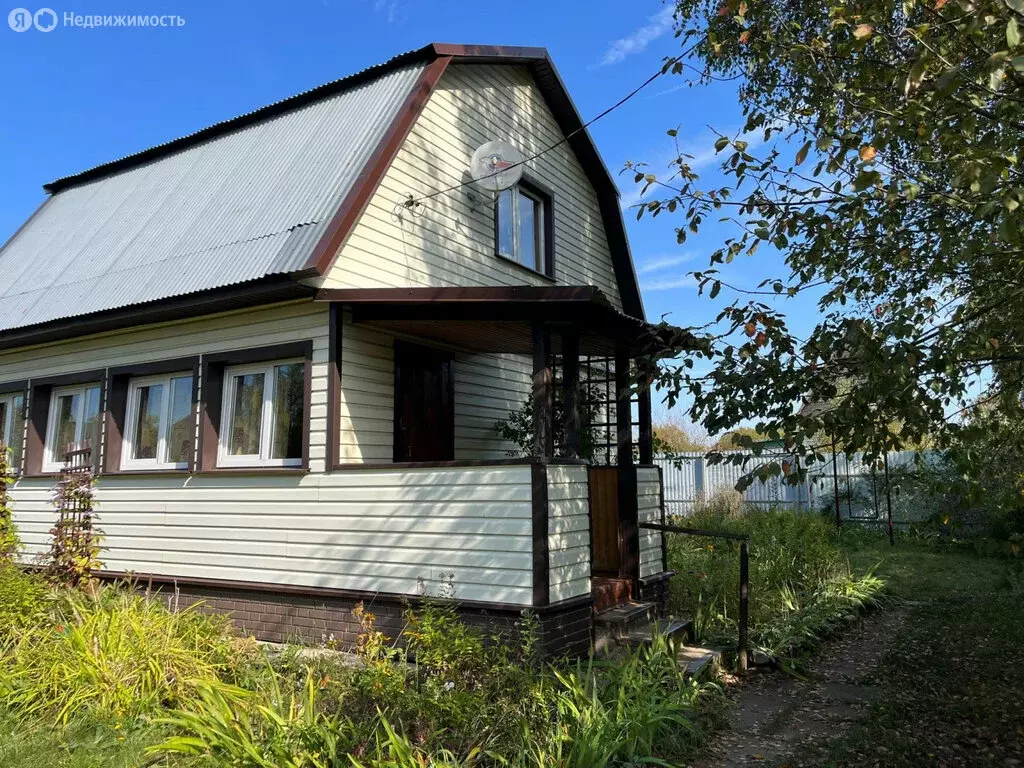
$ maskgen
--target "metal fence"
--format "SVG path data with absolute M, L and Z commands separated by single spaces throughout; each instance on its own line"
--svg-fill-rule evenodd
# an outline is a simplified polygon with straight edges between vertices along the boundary
M 862 453 L 825 455 L 824 460 L 807 467 L 806 479 L 795 486 L 780 476 L 754 481 L 742 494 L 744 505 L 758 507 L 781 507 L 804 510 L 835 509 L 836 489 L 838 480 L 840 515 L 845 519 L 880 519 L 886 516 L 886 491 L 892 500 L 894 520 L 898 523 L 921 518 L 929 513 L 928 507 L 906 480 L 908 473 L 917 473 L 922 465 L 935 464 L 941 457 L 933 452 L 890 452 L 888 456 L 890 481 L 887 487 L 883 461 L 868 462 Z M 701 452 L 656 457 L 655 461 L 662 468 L 666 509 L 669 514 L 686 516 L 717 493 L 733 490 L 742 477 L 767 461 L 787 461 L 796 466 L 796 458 L 780 454 L 756 456 L 747 451 L 724 452 L 729 457 L 743 457 L 743 463 L 711 464 Z

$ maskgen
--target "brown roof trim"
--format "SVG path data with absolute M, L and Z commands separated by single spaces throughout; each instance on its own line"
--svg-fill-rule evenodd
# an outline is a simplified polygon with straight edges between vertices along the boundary
M 342 246 L 375 192 L 409 132 L 421 113 L 440 78 L 451 60 L 450 56 L 435 58 L 423 71 L 419 79 L 396 114 L 396 118 L 386 132 L 349 192 L 336 211 L 324 234 L 316 245 L 305 266 L 320 275 L 325 275 L 335 260 Z
M 316 301 L 335 302 L 348 305 L 387 303 L 392 304 L 420 304 L 437 302 L 454 303 L 465 302 L 469 303 L 492 302 L 500 303 L 521 302 L 579 301 L 585 303 L 595 302 L 611 306 L 600 290 L 592 286 L 473 286 L 465 287 L 373 288 L 338 289 L 322 289 L 317 292 Z
M 122 308 L 62 319 L 46 323 L 0 332 L 0 350 L 42 344 L 130 327 L 176 320 L 302 298 L 312 298 L 316 293 L 315 289 L 297 282 L 289 276 L 276 275 L 234 285 Z

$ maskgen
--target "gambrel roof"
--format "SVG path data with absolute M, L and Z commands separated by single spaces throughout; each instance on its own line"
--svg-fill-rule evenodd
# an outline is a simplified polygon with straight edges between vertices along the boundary
M 597 192 L 626 313 L 642 319 L 643 311 L 619 207 L 617 190 L 545 49 L 431 44 L 355 74 L 175 140 L 44 185 L 50 196 L 0 251 L 0 347 L 9 347 L 116 327 L 111 323 L 173 318 L 177 306 L 231 308 L 308 293 L 298 279 L 325 274 L 449 62 L 517 63 L 529 66 L 564 134 L 576 133 L 568 140 Z

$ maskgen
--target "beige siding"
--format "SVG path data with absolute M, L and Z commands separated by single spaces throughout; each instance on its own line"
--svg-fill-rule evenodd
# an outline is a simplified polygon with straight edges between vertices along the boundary
M 637 468 L 638 522 L 661 523 L 661 499 L 662 489 L 660 475 L 656 468 Z M 663 568 L 662 554 L 663 536 L 660 532 L 640 528 L 640 578 L 646 578 L 661 572 Z
M 495 256 L 493 198 L 467 187 L 429 199 L 411 213 L 401 206 L 410 195 L 423 196 L 441 188 L 461 183 L 475 147 L 497 137 L 513 142 L 528 157 L 560 141 L 563 136 L 526 67 L 510 65 L 452 65 L 444 75 L 323 284 L 330 287 L 375 287 L 550 284 L 545 278 Z M 619 293 L 596 195 L 572 150 L 564 144 L 527 164 L 527 174 L 553 191 L 556 279 L 560 284 L 595 284 L 620 308 Z
M 591 593 L 591 562 L 590 551 L 588 466 L 549 466 L 547 472 L 549 515 L 549 577 L 550 599 L 553 603 Z
M 266 583 L 416 594 L 424 588 L 436 596 L 444 573 L 452 573 L 457 598 L 529 605 L 532 599 L 532 539 L 530 470 L 529 466 L 424 470 L 348 470 L 330 475 L 283 476 L 101 477 L 96 488 L 98 522 L 106 537 L 101 558 L 108 569 L 182 577 L 246 580 Z M 29 558 L 45 547 L 54 516 L 50 503 L 52 480 L 22 479 L 12 487 L 15 515 Z
M 519 454 L 518 446 L 501 438 L 496 429 L 497 422 L 507 419 L 512 411 L 519 411 L 527 401 L 532 389 L 532 363 L 526 357 L 513 355 L 475 355 L 455 358 L 454 366 L 455 412 L 455 460 L 475 460 L 500 459 Z
M 346 320 L 342 333 L 341 385 L 340 404 L 340 459 L 344 462 L 390 462 L 393 458 L 394 392 L 394 345 L 392 336 L 361 326 L 352 325 Z

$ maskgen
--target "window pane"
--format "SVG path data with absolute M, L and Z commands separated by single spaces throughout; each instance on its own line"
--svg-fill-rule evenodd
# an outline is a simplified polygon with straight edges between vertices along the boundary
M 229 454 L 234 456 L 247 455 L 258 455 L 260 451 L 261 422 L 264 393 L 264 373 L 256 373 L 233 377 L 233 410 L 231 416 L 229 443 Z
M 519 261 L 530 268 L 537 269 L 537 234 L 538 218 L 535 212 L 535 202 L 531 197 L 519 192 L 520 242 L 520 254 Z
M 52 447 L 53 460 L 57 462 L 63 462 L 69 446 L 75 442 L 78 429 L 77 419 L 82 398 L 81 393 L 73 393 L 58 397 L 54 435 L 54 443 Z
M 497 249 L 499 254 L 513 258 L 515 258 L 513 236 L 514 229 L 513 212 L 513 190 L 505 190 L 500 193 L 496 209 L 497 223 Z
M 271 459 L 302 459 L 302 434 L 303 406 L 305 383 L 305 365 L 300 363 L 275 366 L 273 425 L 271 449 Z
M 170 421 L 167 433 L 167 461 L 173 463 L 187 463 L 192 456 L 195 436 L 195 424 L 192 397 L 193 380 L 191 376 L 171 379 Z
M 91 459 L 94 466 L 98 460 L 99 446 L 100 409 L 100 387 L 90 387 L 85 390 L 85 404 L 81 440 L 88 441 L 92 451 Z
M 11 452 L 11 466 L 17 468 L 21 466 L 24 432 L 24 395 L 16 395 L 12 401 L 9 417 L 9 441 L 8 446 Z
M 164 392 L 162 383 L 149 386 L 139 387 L 136 391 L 136 407 L 134 415 L 134 429 L 132 437 L 132 459 L 157 459 L 157 453 Z

